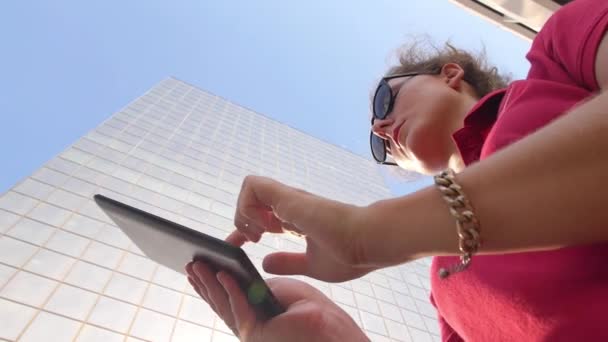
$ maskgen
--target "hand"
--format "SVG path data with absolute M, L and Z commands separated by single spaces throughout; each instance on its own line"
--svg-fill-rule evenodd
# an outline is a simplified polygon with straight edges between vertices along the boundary
M 235 221 L 236 230 L 226 240 L 236 245 L 240 245 L 246 240 L 258 242 L 264 232 L 279 233 L 290 231 L 306 236 L 307 249 L 305 253 L 294 253 L 280 252 L 271 254 L 265 257 L 263 267 L 266 272 L 281 275 L 306 275 L 323 281 L 338 282 L 358 278 L 378 268 L 377 266 L 367 263 L 362 251 L 369 249 L 362 246 L 366 241 L 365 236 L 369 231 L 360 218 L 365 208 L 326 199 L 285 185 L 268 178 L 255 176 L 247 176 L 244 181 L 238 200 Z
M 243 293 L 233 278 L 224 272 L 214 274 L 208 266 L 199 260 L 187 265 L 188 280 L 196 291 L 215 311 L 242 341 L 253 342 L 259 342 L 288 341 L 292 342 L 305 341 L 370 341 L 347 313 L 320 292 L 311 286 L 303 282 L 286 278 L 278 278 L 270 279 L 266 282 L 277 299 L 286 309 L 286 312 L 266 321 L 259 321 Z

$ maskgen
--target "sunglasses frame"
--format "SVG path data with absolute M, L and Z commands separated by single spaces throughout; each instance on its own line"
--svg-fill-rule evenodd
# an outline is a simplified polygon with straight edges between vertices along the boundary
M 376 119 L 382 120 L 386 118 L 392 111 L 395 99 L 398 94 L 398 91 L 394 94 L 388 83 L 389 80 L 403 77 L 411 77 L 423 74 L 428 74 L 423 72 L 407 72 L 409 73 L 404 73 L 386 76 L 381 79 L 376 89 L 372 102 L 372 114 L 371 125 L 373 125 Z M 377 136 L 370 130 L 370 147 L 372 156 L 377 163 L 383 165 L 398 166 L 395 162 L 386 162 L 387 154 L 387 144 L 385 140 Z M 376 112 L 376 106 L 375 104 L 377 96 L 381 86 L 385 85 L 385 84 L 389 87 L 390 101 L 387 109 L 383 116 L 384 117 L 379 117 Z M 373 144 L 373 139 L 377 139 L 381 140 L 384 147 L 384 156 L 383 160 L 377 159 L 374 153 Z

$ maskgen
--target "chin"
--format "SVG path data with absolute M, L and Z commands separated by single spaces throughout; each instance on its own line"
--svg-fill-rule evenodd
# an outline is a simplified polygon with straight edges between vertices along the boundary
M 439 163 L 441 164 L 434 163 L 430 163 L 422 161 L 418 159 L 412 160 L 407 160 L 407 162 L 402 162 L 398 161 L 398 163 L 402 168 L 416 172 L 425 175 L 431 175 L 429 176 L 435 175 L 447 168 L 447 163 Z
M 427 175 L 435 175 L 448 168 L 449 164 L 449 158 L 444 158 L 439 155 L 420 155 L 420 157 L 414 154 L 415 162 L 414 161 L 415 167 L 417 172 Z
M 420 173 L 431 176 L 435 175 L 446 169 L 448 167 L 437 167 L 433 166 L 421 165 L 419 173 Z
M 428 175 L 435 175 L 448 168 L 450 163 L 450 152 L 443 144 L 439 144 L 435 142 L 438 139 L 429 139 L 428 135 L 423 135 L 421 131 L 416 133 L 409 135 L 406 144 L 417 170 L 417 172 Z

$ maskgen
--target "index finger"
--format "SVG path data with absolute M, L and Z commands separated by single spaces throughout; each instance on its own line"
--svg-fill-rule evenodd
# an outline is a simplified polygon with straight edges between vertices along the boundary
M 237 247 L 241 247 L 244 243 L 248 241 L 247 237 L 241 232 L 237 230 L 234 230 L 225 240 L 225 241 Z
M 247 176 L 243 181 L 242 186 L 237 201 L 237 206 L 234 218 L 234 226 L 246 236 L 250 241 L 257 241 L 260 235 L 267 231 L 279 233 L 282 232 L 281 223 L 274 213 L 274 208 L 279 205 L 279 202 L 284 201 L 284 191 L 287 186 L 271 179 L 265 177 L 255 176 Z

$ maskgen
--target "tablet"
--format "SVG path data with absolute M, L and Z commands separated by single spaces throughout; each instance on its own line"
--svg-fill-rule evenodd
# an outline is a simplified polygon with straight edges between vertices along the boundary
M 249 301 L 260 318 L 267 319 L 285 312 L 243 250 L 224 241 L 154 215 L 102 195 L 97 194 L 93 198 L 98 205 L 148 258 L 185 275 L 185 265 L 193 260 L 200 260 L 204 261 L 217 271 L 223 270 L 232 275 L 246 295 Z

